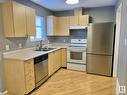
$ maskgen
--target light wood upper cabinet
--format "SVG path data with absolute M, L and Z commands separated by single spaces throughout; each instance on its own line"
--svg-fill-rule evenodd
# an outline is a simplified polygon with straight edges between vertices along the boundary
M 69 19 L 69 25 L 72 26 L 80 25 L 81 26 L 88 25 L 89 23 L 89 16 L 87 15 L 82 15 L 80 16 L 70 16 Z
M 62 67 L 67 67 L 67 50 L 65 49 L 61 49 L 61 55 L 62 59 L 61 57 L 61 63 Z
M 87 15 L 81 15 L 83 16 L 79 16 L 79 25 L 83 26 L 84 25 L 88 25 L 89 23 L 89 16 Z
M 57 30 L 56 36 L 69 36 L 70 35 L 69 32 L 69 17 L 57 17 L 57 23 L 56 26 L 57 24 L 56 30 L 57 28 L 56 32 Z
M 35 23 L 36 16 L 35 9 L 28 7 L 26 7 L 26 14 L 27 28 L 27 35 L 32 36 L 36 35 L 36 26 L 35 28 L 36 25 L 36 21 Z
M 11 1 L 6 2 L 8 3 L 3 3 L 2 6 L 3 17 L 3 21 L 4 35 L 7 37 L 14 37 L 15 33 L 14 35 L 13 21 L 13 12 L 12 14 L 13 11 Z
M 2 8 L 3 6 L 2 10 L 3 8 L 3 21 L 4 31 L 5 37 L 25 37 L 29 35 L 33 35 L 36 33 L 32 32 L 35 30 L 35 12 L 33 12 L 33 10 L 26 8 L 27 7 L 23 5 L 11 0 L 10 0 L 7 2 L 3 3 Z M 31 26 L 31 30 L 30 28 Z M 31 12 L 28 12 L 29 11 Z M 28 16 L 30 17 L 27 17 Z
M 15 36 L 18 37 L 25 37 L 27 35 L 26 30 L 26 15 L 25 6 L 16 2 L 12 2 L 13 4 L 13 12 L 14 26 Z
M 53 16 L 48 16 L 47 19 L 47 36 L 52 36 L 56 35 L 56 21 L 57 17 Z
M 79 24 L 79 17 L 77 16 L 70 16 L 69 19 L 69 25 L 71 26 L 75 26 Z

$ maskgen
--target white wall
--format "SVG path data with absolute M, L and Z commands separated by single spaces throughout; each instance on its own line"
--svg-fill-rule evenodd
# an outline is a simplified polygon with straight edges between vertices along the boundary
M 122 15 L 122 6 L 124 5 L 120 4 L 116 12 L 116 31 L 115 35 L 116 33 L 115 38 L 115 44 L 114 57 L 114 66 L 113 64 L 114 67 L 113 72 L 113 76 L 116 77 L 117 77 L 117 72 L 119 57 L 119 51 L 120 39 L 121 31 L 120 33 L 121 29 L 121 25 Z
M 121 2 L 123 5 L 122 12 L 122 16 L 121 29 L 120 34 L 121 32 L 120 39 L 120 43 L 119 52 L 118 67 L 117 75 L 119 82 L 120 85 L 122 86 L 126 85 L 127 87 L 127 40 L 126 42 L 127 38 L 127 0 L 119 0 L 119 2 L 117 7 L 117 9 Z

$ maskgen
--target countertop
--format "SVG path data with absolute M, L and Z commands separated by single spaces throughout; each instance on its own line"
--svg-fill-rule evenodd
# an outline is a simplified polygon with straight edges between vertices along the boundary
M 66 44 L 62 44 L 52 43 L 54 44 L 49 44 L 46 46 L 50 47 L 55 48 L 55 49 L 48 51 L 35 51 L 35 50 L 34 46 L 33 48 L 22 49 L 8 52 L 3 53 L 3 58 L 6 59 L 11 59 L 24 61 L 37 57 L 45 54 L 50 53 L 54 51 L 58 50 L 62 48 L 66 48 L 70 45 Z

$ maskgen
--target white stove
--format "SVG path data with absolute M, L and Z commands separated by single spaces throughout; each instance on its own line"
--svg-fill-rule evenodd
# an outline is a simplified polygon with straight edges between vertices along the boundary
M 86 47 L 87 45 L 87 39 L 71 39 L 71 43 L 70 46 L 73 47 L 73 46 L 76 47 Z
M 81 71 L 86 71 L 86 53 L 87 43 L 87 39 L 71 39 L 71 43 L 67 50 L 67 69 L 69 69 Z

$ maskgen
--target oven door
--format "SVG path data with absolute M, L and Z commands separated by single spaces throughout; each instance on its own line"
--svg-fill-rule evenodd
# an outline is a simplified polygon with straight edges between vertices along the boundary
M 68 49 L 67 52 L 67 62 L 79 64 L 86 64 L 86 51 L 84 50 L 70 49 Z

